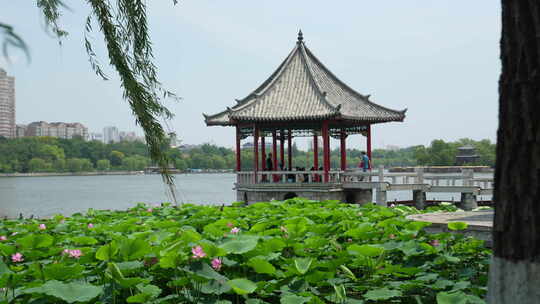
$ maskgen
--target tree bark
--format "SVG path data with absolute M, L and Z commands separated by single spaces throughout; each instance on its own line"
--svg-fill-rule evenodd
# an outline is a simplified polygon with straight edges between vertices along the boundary
M 540 303 L 540 0 L 502 0 L 502 23 L 501 50 L 502 72 L 499 82 L 499 127 L 497 137 L 497 154 L 494 197 L 495 213 L 493 232 L 494 248 L 494 255 L 490 270 L 488 297 L 488 303 Z

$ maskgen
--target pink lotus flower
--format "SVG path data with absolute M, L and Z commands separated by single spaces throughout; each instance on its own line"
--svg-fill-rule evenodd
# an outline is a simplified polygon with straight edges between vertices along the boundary
M 0 235 L 0 241 L 6 241 L 7 239 L 7 237 L 2 235 L 1 237 Z
M 390 206 L 390 208 L 392 208 L 396 207 L 396 205 L 392 203 Z
M 222 261 L 218 258 L 214 258 L 211 262 L 212 268 L 213 268 L 217 271 L 219 271 L 222 265 Z
M 225 225 L 228 225 L 226 226 L 230 228 L 234 227 L 234 224 L 230 222 L 229 222 Z
M 18 253 L 13 254 L 11 257 L 12 261 L 15 263 L 19 262 L 23 262 L 24 260 L 23 256 L 22 254 L 17 252 Z
M 95 227 L 94 226 L 92 223 L 89 223 L 87 227 L 89 228 L 87 229 L 91 229 Z
M 82 250 L 76 249 L 75 250 L 71 250 L 69 251 L 69 255 L 70 257 L 78 259 L 79 258 L 83 255 L 81 251 Z
M 206 254 L 201 246 L 197 246 L 192 248 L 193 258 L 196 259 L 202 258 L 206 256 Z
M 235 227 L 231 229 L 230 233 L 234 234 L 238 234 L 240 231 L 240 229 L 236 227 Z
M 62 255 L 65 255 L 69 254 L 70 250 L 69 249 L 65 249 L 62 251 Z
M 283 226 L 280 226 L 280 228 L 281 232 L 286 233 L 288 232 L 287 228 Z
M 435 239 L 435 240 L 430 241 L 430 244 L 435 247 L 435 246 L 439 246 L 440 244 L 439 240 Z
M 46 225 L 42 223 L 43 224 L 39 224 L 39 229 L 42 230 L 46 230 L 47 229 Z
M 151 208 L 149 208 L 148 207 L 147 212 L 151 212 L 149 213 L 153 212 L 153 209 Z
M 348 243 L 352 243 L 353 242 L 352 238 L 348 238 L 347 241 Z

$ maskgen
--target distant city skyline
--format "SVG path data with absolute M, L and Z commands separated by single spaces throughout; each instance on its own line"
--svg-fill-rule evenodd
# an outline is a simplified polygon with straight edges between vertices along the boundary
M 15 85 L 15 78 L 12 76 L 8 76 L 7 72 L 0 67 L 0 136 L 11 138 L 16 137 L 16 108 Z
M 206 128 L 201 113 L 214 113 L 248 94 L 273 72 L 294 45 L 298 28 L 303 30 L 306 43 L 318 58 L 342 80 L 363 94 L 371 94 L 374 102 L 395 109 L 409 108 L 405 122 L 379 125 L 373 128 L 373 147 L 378 148 L 388 145 L 404 147 L 419 144 L 428 145 L 433 138 L 451 141 L 464 137 L 495 140 L 497 125 L 497 81 L 499 73 L 500 4 L 487 1 L 387 2 L 341 1 L 338 6 L 327 2 L 299 1 L 256 2 L 244 0 L 225 2 L 202 0 L 192 2 L 184 1 L 173 7 L 169 0 L 148 2 L 150 28 L 159 76 L 164 85 L 183 98 L 179 103 L 166 103 L 176 116 L 168 125 L 167 132 L 175 131 L 185 143 L 199 144 L 207 142 L 229 147 L 234 146 L 234 132 L 229 128 Z M 83 43 L 83 28 L 88 9 L 84 3 L 72 3 L 61 19 L 63 27 L 71 33 L 60 46 L 42 31 L 41 20 L 33 2 L 10 1 L 3 5 L 4 22 L 12 25 L 30 46 L 32 61 L 27 64 L 22 53 L 12 50 L 12 65 L 0 62 L 17 80 L 18 123 L 41 120 L 54 121 L 81 121 L 94 131 L 110 125 L 142 134 L 122 94 L 115 72 L 103 64 L 111 81 L 102 81 L 90 70 Z M 97 33 L 93 39 L 101 63 L 108 63 L 100 37 Z M 363 148 L 364 138 L 354 136 L 347 141 L 350 148 Z M 298 145 L 305 149 L 309 143 L 298 139 Z

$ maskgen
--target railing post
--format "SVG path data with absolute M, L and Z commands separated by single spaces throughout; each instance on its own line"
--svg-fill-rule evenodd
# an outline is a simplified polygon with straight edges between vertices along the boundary
M 463 186 L 467 187 L 472 186 L 472 180 L 474 175 L 474 171 L 471 169 L 462 169 L 462 172 Z
M 417 174 L 417 181 L 416 179 L 417 184 L 423 184 L 424 182 L 424 169 L 421 167 L 417 167 L 419 168 L 415 168 L 415 170 Z
M 379 165 L 378 174 L 378 182 L 384 182 L 384 165 Z

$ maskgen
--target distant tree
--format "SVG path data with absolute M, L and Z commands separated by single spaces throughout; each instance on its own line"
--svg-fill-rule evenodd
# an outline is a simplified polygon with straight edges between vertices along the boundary
M 186 170 L 188 167 L 185 160 L 181 158 L 177 158 L 175 164 L 175 168 L 179 170 Z
M 63 159 L 58 159 L 54 161 L 53 162 L 53 167 L 54 171 L 58 172 L 62 172 L 66 170 L 66 161 Z
M 71 158 L 66 160 L 66 169 L 70 172 L 79 172 L 83 171 L 83 159 L 75 158 Z
M 125 157 L 124 153 L 115 150 L 110 153 L 110 161 L 112 166 L 121 166 L 123 162 L 124 157 Z
M 100 171 L 105 171 L 110 170 L 111 164 L 109 160 L 107 159 L 102 159 L 97 161 L 97 170 Z
M 40 158 L 33 158 L 29 161 L 28 166 L 29 173 L 30 172 L 45 172 L 51 169 L 51 164 Z
M 144 169 L 148 165 L 148 161 L 145 157 L 139 156 L 131 156 L 129 157 L 125 157 L 122 161 L 123 166 L 122 164 L 123 169 L 131 171 L 140 171 Z

